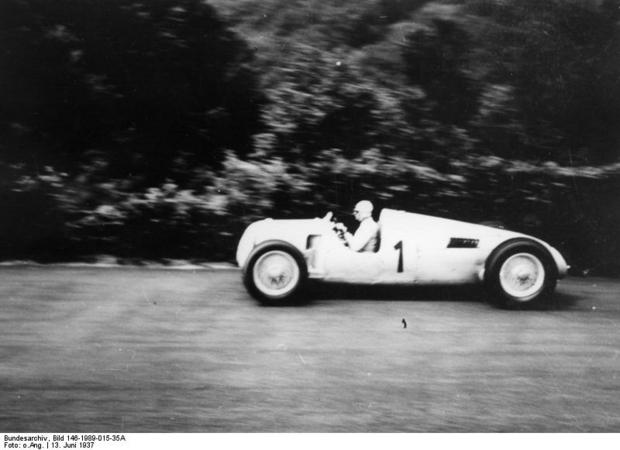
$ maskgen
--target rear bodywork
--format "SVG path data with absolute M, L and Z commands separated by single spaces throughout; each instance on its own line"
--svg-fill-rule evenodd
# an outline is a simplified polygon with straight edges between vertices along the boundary
M 368 284 L 408 284 L 431 285 L 471 284 L 483 281 L 486 261 L 490 254 L 503 243 L 516 238 L 531 240 L 544 246 L 557 266 L 558 277 L 565 276 L 568 267 L 560 252 L 545 242 L 530 236 L 497 228 L 397 210 L 383 209 L 379 219 L 380 233 L 380 246 L 376 253 L 360 253 L 349 250 L 333 231 L 331 221 L 320 219 L 282 220 L 265 219 L 251 224 L 245 231 L 239 243 L 236 256 L 238 265 L 244 267 L 254 248 L 269 241 L 288 243 L 297 249 L 306 260 L 309 277 L 326 281 Z

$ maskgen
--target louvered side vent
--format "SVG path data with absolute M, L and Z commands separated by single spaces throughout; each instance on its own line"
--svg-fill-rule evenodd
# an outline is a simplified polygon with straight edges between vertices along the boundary
M 478 248 L 479 239 L 461 238 L 450 238 L 447 248 Z

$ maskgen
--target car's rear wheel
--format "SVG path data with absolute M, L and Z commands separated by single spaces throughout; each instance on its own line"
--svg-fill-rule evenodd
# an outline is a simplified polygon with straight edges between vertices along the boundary
M 251 295 L 264 304 L 271 305 L 287 305 L 298 301 L 302 298 L 303 288 L 307 279 L 307 267 L 305 261 L 297 249 L 287 244 L 273 244 L 256 249 L 250 257 L 244 271 L 244 283 Z
M 522 239 L 507 242 L 498 248 L 490 257 L 487 266 L 485 281 L 492 301 L 501 306 L 511 308 L 528 308 L 544 306 L 551 296 L 555 288 L 557 280 L 557 269 L 553 260 L 544 247 L 535 242 Z

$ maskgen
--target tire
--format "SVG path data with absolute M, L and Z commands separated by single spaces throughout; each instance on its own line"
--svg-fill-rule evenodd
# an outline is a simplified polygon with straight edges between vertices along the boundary
M 243 271 L 243 282 L 249 293 L 262 304 L 272 306 L 280 306 L 289 305 L 301 302 L 308 275 L 306 262 L 301 253 L 293 246 L 284 242 L 272 242 L 260 245 L 252 252 Z
M 517 238 L 506 242 L 493 251 L 487 260 L 485 275 L 485 284 L 491 301 L 498 306 L 511 309 L 532 308 L 538 308 L 546 306 L 556 287 L 558 275 L 556 264 L 546 248 L 537 242 L 525 239 Z

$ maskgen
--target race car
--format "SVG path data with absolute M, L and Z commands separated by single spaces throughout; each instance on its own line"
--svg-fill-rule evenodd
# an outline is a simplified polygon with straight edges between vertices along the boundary
M 379 219 L 379 244 L 376 252 L 355 252 L 348 248 L 330 212 L 324 218 L 283 220 L 265 219 L 250 224 L 241 237 L 236 254 L 237 263 L 242 269 L 243 282 L 249 293 L 263 304 L 272 305 L 290 304 L 304 299 L 308 280 L 354 284 L 432 286 L 482 284 L 493 302 L 507 308 L 541 306 L 549 300 L 555 289 L 557 280 L 565 276 L 569 267 L 559 251 L 544 241 L 527 235 L 498 228 L 387 208 L 382 210 Z

